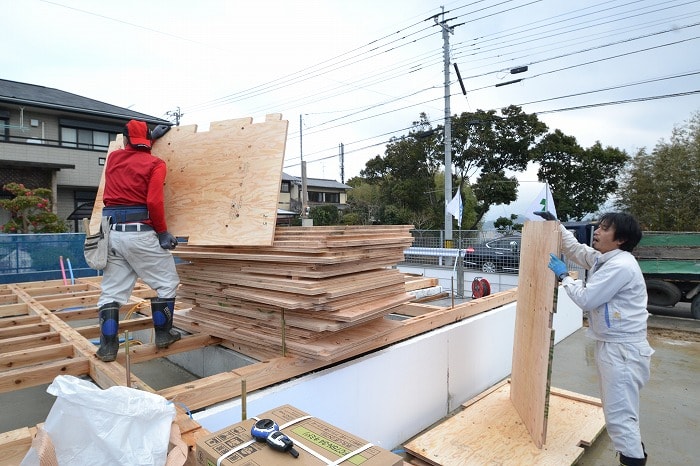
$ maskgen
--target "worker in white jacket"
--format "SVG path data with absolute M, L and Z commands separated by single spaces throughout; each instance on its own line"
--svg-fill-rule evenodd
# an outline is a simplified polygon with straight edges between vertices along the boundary
M 642 237 L 640 226 L 633 216 L 623 213 L 607 213 L 602 216 L 593 236 L 593 247 L 579 243 L 571 232 L 561 225 L 563 254 L 570 260 L 589 270 L 589 274 L 585 284 L 570 277 L 564 262 L 554 255 L 550 257 L 549 268 L 556 274 L 570 298 L 581 308 L 588 317 L 589 326 L 587 335 L 596 341 L 595 356 L 607 431 L 619 456 L 620 464 L 627 466 L 645 465 L 647 457 L 641 438 L 639 418 L 640 390 L 650 378 L 650 359 L 654 351 L 647 342 L 647 296 L 645 282 L 638 263 L 631 253 Z M 536 213 L 547 220 L 556 220 L 550 212 Z

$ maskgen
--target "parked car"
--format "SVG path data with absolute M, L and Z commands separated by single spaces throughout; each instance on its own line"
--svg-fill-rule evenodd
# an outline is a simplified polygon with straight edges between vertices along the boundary
M 465 267 L 478 268 L 485 273 L 508 272 L 517 272 L 519 267 L 521 240 L 521 236 L 513 235 L 498 238 L 481 243 L 474 246 L 466 247 L 464 255 L 464 263 Z

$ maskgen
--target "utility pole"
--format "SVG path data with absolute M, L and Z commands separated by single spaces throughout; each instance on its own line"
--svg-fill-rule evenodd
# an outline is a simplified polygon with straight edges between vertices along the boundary
M 339 149 L 340 167 L 340 171 L 341 183 L 345 184 L 344 183 L 344 144 L 340 142 Z
M 452 162 L 451 149 L 451 121 L 450 98 L 450 70 L 449 41 L 449 34 L 454 34 L 454 27 L 449 27 L 446 23 L 444 7 L 442 7 L 442 21 L 439 22 L 436 15 L 434 18 L 435 23 L 442 28 L 444 68 L 444 117 L 445 121 L 444 130 L 444 153 L 445 203 L 444 216 L 445 244 L 446 247 L 450 245 L 452 241 L 452 215 L 446 209 L 447 204 L 452 198 L 452 173 L 451 166 Z
M 308 198 L 307 187 L 306 164 L 303 159 L 303 130 L 302 132 L 303 124 L 302 114 L 299 114 L 299 125 L 300 153 L 301 167 L 302 189 L 301 197 L 302 205 L 302 226 L 313 226 L 313 221 L 308 219 Z
M 181 112 L 180 107 L 177 107 L 177 109 L 173 111 L 168 111 L 167 110 L 166 115 L 175 119 L 175 125 L 178 126 L 183 115 Z

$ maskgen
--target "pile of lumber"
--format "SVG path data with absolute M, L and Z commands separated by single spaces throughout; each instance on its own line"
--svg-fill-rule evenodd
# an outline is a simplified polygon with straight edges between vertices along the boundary
M 411 225 L 386 226 L 277 227 L 272 246 L 182 246 L 175 253 L 186 262 L 178 267 L 181 280 L 178 298 L 192 307 L 177 315 L 175 323 L 180 328 L 202 332 L 249 347 L 260 346 L 316 359 L 329 360 L 351 351 L 353 347 L 392 329 L 392 324 L 383 318 L 395 307 L 411 300 L 412 296 L 406 292 L 404 275 L 393 266 L 403 260 L 403 251 L 412 244 Z

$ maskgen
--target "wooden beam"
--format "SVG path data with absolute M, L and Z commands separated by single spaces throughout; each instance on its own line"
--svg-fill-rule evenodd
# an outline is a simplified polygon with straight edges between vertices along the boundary
M 56 376 L 61 375 L 66 375 L 81 376 L 89 374 L 89 367 L 88 358 L 84 357 L 65 359 L 52 362 L 0 372 L 0 393 L 7 392 L 39 385 L 51 383 Z
M 0 341 L 0 353 L 21 350 L 59 343 L 61 339 L 60 333 L 55 331 L 50 331 L 44 333 L 4 339 Z
M 20 464 L 31 446 L 32 441 L 38 430 L 34 427 L 30 428 L 25 427 L 0 434 L 0 449 L 3 453 L 0 456 L 0 466 L 15 466 Z
M 58 359 L 70 358 L 74 356 L 74 349 L 72 344 L 68 343 L 59 343 L 61 344 L 48 345 L 30 349 L 7 352 L 0 353 L 0 371 L 34 365 Z

